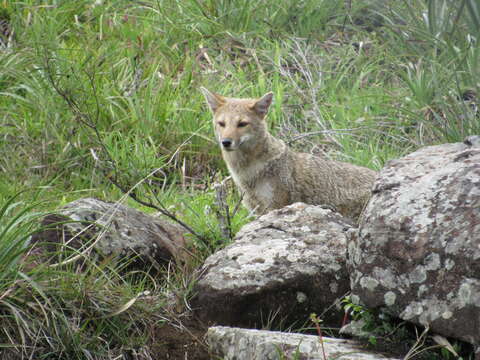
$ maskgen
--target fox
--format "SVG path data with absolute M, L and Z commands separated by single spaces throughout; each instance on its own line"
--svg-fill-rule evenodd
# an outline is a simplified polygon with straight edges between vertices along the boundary
M 328 207 L 356 222 L 371 196 L 371 192 L 377 173 L 371 169 L 344 162 L 332 160 L 327 157 L 294 151 L 286 145 L 284 141 L 269 134 L 266 117 L 273 100 L 273 93 L 269 92 L 260 98 L 231 98 L 210 91 L 204 87 L 200 88 L 212 113 L 215 136 L 220 146 L 223 159 L 235 184 L 240 190 L 243 205 L 255 215 L 262 215 L 272 210 L 281 208 L 297 202 Z

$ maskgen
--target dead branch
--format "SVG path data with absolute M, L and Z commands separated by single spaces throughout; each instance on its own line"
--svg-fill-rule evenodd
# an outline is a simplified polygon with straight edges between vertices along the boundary
M 95 101 L 94 117 L 88 111 L 84 111 L 81 105 L 77 100 L 76 95 L 71 91 L 62 87 L 52 64 L 52 60 L 46 51 L 45 58 L 45 68 L 48 81 L 58 95 L 59 95 L 81 124 L 92 131 L 96 140 L 102 151 L 103 161 L 94 152 L 90 151 L 97 163 L 108 163 L 108 166 L 100 167 L 103 175 L 106 180 L 119 189 L 122 193 L 126 194 L 139 204 L 154 209 L 163 215 L 182 226 L 186 231 L 190 233 L 209 249 L 212 249 L 206 238 L 197 232 L 191 227 L 172 213 L 157 199 L 158 205 L 152 201 L 141 199 L 135 190 L 138 185 L 143 182 L 159 170 L 157 169 L 145 177 L 133 187 L 123 185 L 119 178 L 119 172 L 117 164 L 113 157 L 108 150 L 97 125 L 100 114 L 100 105 L 95 82 L 95 73 L 84 72 L 88 78 L 90 89 L 93 93 Z M 71 75 L 75 76 L 73 70 Z M 75 149 L 75 144 L 71 144 Z

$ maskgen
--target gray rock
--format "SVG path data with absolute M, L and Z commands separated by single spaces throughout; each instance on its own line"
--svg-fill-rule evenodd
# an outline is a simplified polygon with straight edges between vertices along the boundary
M 268 322 L 277 314 L 284 324 L 299 321 L 303 323 L 311 312 L 321 313 L 332 305 L 349 290 L 349 282 L 346 270 L 346 236 L 351 227 L 345 218 L 330 210 L 317 206 L 296 203 L 263 216 L 243 227 L 236 237 L 234 243 L 207 258 L 202 269 L 202 274 L 194 289 L 196 295 L 192 301 L 193 306 L 202 320 L 210 324 L 235 325 L 259 327 Z M 332 310 L 331 315 L 336 317 L 336 326 L 341 322 L 341 316 Z
M 480 344 L 480 145 L 473 136 L 464 143 L 448 144 L 423 148 L 399 160 L 390 161 L 380 173 L 374 186 L 373 195 L 360 222 L 359 232 L 349 242 L 349 266 L 351 273 L 352 298 L 371 308 L 385 307 L 392 313 L 406 320 L 429 327 L 435 332 L 476 344 Z
M 464 139 L 464 144 L 465 144 L 469 146 L 480 147 L 480 136 L 478 135 L 471 135 L 473 136 L 469 136 Z
M 369 337 L 375 335 L 371 332 L 365 331 L 364 329 L 366 325 L 366 321 L 362 319 L 358 319 L 360 320 L 353 320 L 351 321 L 347 324 L 341 327 L 339 333 L 344 336 L 346 335 L 357 338 L 366 338 L 368 339 Z
M 36 246 L 42 250 L 41 254 L 53 254 L 55 261 L 70 248 L 77 251 L 93 252 L 104 257 L 108 256 L 129 257 L 134 258 L 142 264 L 158 266 L 173 259 L 182 260 L 187 256 L 185 249 L 186 244 L 183 236 L 184 230 L 179 226 L 117 203 L 109 203 L 91 198 L 85 198 L 67 204 L 56 214 L 48 215 L 41 223 L 48 229 L 35 235 L 32 240 L 35 243 L 42 243 L 42 246 Z
M 282 359 L 325 360 L 319 336 L 259 330 L 244 329 L 217 326 L 208 329 L 206 339 L 213 354 L 227 360 L 265 360 Z M 363 349 L 359 343 L 351 340 L 323 337 L 323 343 L 326 359 L 370 360 L 393 359 L 378 353 L 374 353 Z

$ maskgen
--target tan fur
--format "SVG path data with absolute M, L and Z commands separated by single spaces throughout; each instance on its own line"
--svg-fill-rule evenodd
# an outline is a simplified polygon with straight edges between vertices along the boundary
M 343 162 L 333 161 L 326 158 L 305 153 L 297 153 L 288 148 L 285 143 L 268 133 L 265 117 L 272 100 L 272 93 L 267 94 L 259 99 L 248 99 L 228 98 L 212 93 L 205 88 L 201 89 L 212 111 L 216 136 L 220 144 L 223 157 L 234 181 L 244 195 L 243 203 L 249 209 L 260 214 L 297 202 L 322 205 L 332 207 L 342 214 L 353 219 L 357 219 L 371 195 L 371 190 L 376 174 L 370 169 Z M 222 144 L 226 142 L 228 147 Z

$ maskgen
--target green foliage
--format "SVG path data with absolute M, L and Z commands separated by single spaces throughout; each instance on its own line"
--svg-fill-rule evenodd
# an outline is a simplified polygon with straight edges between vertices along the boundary
M 409 89 L 408 101 L 402 108 L 403 116 L 422 130 L 421 142 L 460 141 L 467 135 L 480 131 L 476 108 L 479 79 L 476 73 L 478 66 L 478 45 L 479 29 L 475 25 L 477 10 L 477 2 L 465 0 L 460 1 L 438 0 L 431 0 L 424 2 L 405 2 L 406 10 L 403 17 L 399 16 L 400 7 L 391 12 L 395 15 L 387 19 L 392 25 L 387 33 L 388 43 L 395 48 L 404 61 L 398 73 Z M 405 25 L 396 26 L 394 17 L 401 18 Z M 466 92 L 471 95 L 467 99 Z
M 152 298 L 147 290 L 159 287 L 148 274 L 136 274 L 135 281 L 129 282 L 129 276 L 123 270 L 128 263 L 106 261 L 97 264 L 94 258 L 82 257 L 82 264 L 72 264 L 60 267 L 35 261 L 34 257 L 36 253 L 29 244 L 32 234 L 41 230 L 39 219 L 45 214 L 37 210 L 44 205 L 37 203 L 26 204 L 26 199 L 42 195 L 41 192 L 36 194 L 19 194 L 1 202 L 0 209 L 0 317 L 2 324 L 1 338 L 2 358 L 53 356 L 57 359 L 70 359 L 101 358 L 107 355 L 111 357 L 126 349 L 136 349 L 142 347 L 149 340 L 144 331 L 152 324 L 161 324 L 162 319 L 159 315 L 163 304 L 161 297 L 152 303 Z M 86 271 L 79 271 L 82 266 Z
M 20 199 L 20 194 L 7 199 L 1 203 L 0 212 L 0 294 L 9 290 L 21 276 L 19 263 L 22 255 L 26 252 L 28 243 L 32 234 L 38 227 L 38 221 L 40 214 L 32 211 L 35 205 L 26 205 Z
M 276 101 L 269 120 L 275 133 L 281 124 L 291 132 L 323 132 L 307 139 L 334 145 L 330 150 L 333 156 L 379 169 L 385 161 L 408 151 L 422 143 L 457 141 L 479 129 L 475 114 L 461 100 L 464 89 L 477 89 L 478 55 L 475 27 L 476 2 L 470 1 L 455 3 L 448 1 L 409 2 L 405 4 L 388 3 L 380 8 L 384 26 L 374 33 L 357 31 L 340 35 L 337 30 L 351 28 L 346 19 L 358 17 L 365 8 L 345 9 L 343 2 L 291 1 L 277 3 L 241 1 L 168 1 L 133 4 L 127 1 L 99 2 L 88 1 L 52 3 L 32 11 L 33 2 L 14 2 L 8 7 L 17 36 L 16 50 L 3 52 L 0 57 L 1 80 L 2 134 L 14 153 L 2 148 L 4 166 L 12 180 L 21 177 L 13 163 L 35 169 L 36 175 L 21 180 L 34 183 L 65 178 L 61 173 L 77 172 L 74 181 L 64 181 L 64 187 L 72 189 L 103 186 L 92 151 L 102 160 L 117 160 L 120 169 L 139 173 L 129 183 L 134 183 L 167 162 L 170 166 L 164 170 L 172 182 L 177 168 L 186 163 L 189 176 L 202 176 L 211 167 L 222 166 L 212 138 L 209 117 L 197 88 L 201 83 L 227 95 L 252 96 L 274 89 Z M 98 151 L 101 141 L 108 143 L 108 155 Z
M 362 331 L 368 334 L 367 342 L 375 348 L 384 348 L 386 349 L 398 347 L 409 349 L 408 354 L 405 355 L 405 359 L 417 359 L 428 360 L 453 359 L 455 358 L 464 360 L 473 359 L 473 354 L 468 355 L 470 352 L 467 345 L 455 342 L 451 350 L 447 347 L 427 337 L 429 333 L 428 327 L 420 334 L 414 325 L 391 317 L 388 313 L 370 310 L 361 305 L 352 302 L 350 296 L 346 296 L 341 301 L 344 310 L 353 320 L 358 321 L 363 324 Z M 452 350 L 458 354 L 468 354 L 463 357 L 454 356 Z

